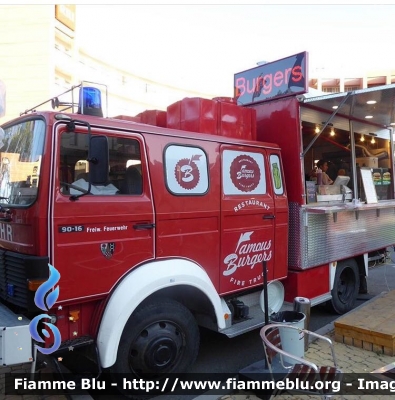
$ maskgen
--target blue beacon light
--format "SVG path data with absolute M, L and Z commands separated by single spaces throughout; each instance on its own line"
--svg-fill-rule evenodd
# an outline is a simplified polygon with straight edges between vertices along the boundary
M 103 117 L 102 105 L 101 98 L 101 93 L 99 89 L 92 87 L 80 87 L 78 113 L 86 115 L 90 115 L 94 116 Z

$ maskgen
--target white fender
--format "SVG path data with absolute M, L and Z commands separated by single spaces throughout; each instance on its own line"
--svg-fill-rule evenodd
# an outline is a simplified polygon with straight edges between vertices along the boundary
M 155 261 L 144 265 L 131 272 L 121 281 L 112 294 L 104 312 L 99 329 L 97 343 L 102 367 L 107 368 L 111 366 L 115 363 L 120 340 L 124 327 L 132 313 L 142 301 L 152 294 L 163 288 L 179 285 L 187 285 L 195 287 L 205 294 L 212 303 L 217 319 L 219 329 L 225 329 L 225 322 L 222 302 L 218 294 L 206 272 L 198 265 L 190 261 L 183 259 L 170 259 L 172 260 Z
M 333 289 L 335 277 L 337 265 L 337 262 L 333 262 L 329 263 L 329 290 L 331 291 Z

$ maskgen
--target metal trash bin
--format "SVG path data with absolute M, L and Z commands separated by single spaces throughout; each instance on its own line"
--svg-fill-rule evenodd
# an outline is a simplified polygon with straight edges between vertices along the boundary
M 304 329 L 309 329 L 310 323 L 311 307 L 311 303 L 309 299 L 304 297 L 296 297 L 294 298 L 293 307 L 293 311 L 304 313 L 306 317 L 304 321 Z M 308 349 L 309 341 L 308 335 L 305 335 L 305 351 L 309 350 Z
M 305 347 L 304 337 L 305 335 L 301 333 L 294 329 L 283 329 L 280 327 L 279 329 L 282 345 L 284 351 L 296 356 L 300 357 L 304 357 Z M 283 323 L 297 327 L 303 329 L 304 327 L 306 316 L 303 312 L 289 311 L 284 311 L 282 312 L 278 312 L 270 316 L 271 322 L 276 323 Z M 288 357 L 283 357 L 284 361 L 294 365 L 296 361 Z

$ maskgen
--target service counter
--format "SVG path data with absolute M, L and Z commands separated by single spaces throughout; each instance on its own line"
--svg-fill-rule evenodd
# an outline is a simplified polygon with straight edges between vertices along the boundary
M 369 252 L 395 244 L 395 200 L 385 200 L 377 203 L 356 205 L 352 202 L 343 202 L 325 203 L 319 202 L 306 205 L 290 204 L 290 236 L 289 265 L 296 269 L 305 269 Z
M 353 212 L 357 213 L 361 211 L 370 210 L 374 210 L 378 211 L 382 209 L 390 208 L 395 209 L 395 200 L 384 200 L 376 203 L 368 204 L 360 202 L 357 204 L 354 202 L 322 202 L 311 203 L 305 206 L 301 206 L 306 210 L 307 213 L 320 214 L 335 214 L 339 212 Z

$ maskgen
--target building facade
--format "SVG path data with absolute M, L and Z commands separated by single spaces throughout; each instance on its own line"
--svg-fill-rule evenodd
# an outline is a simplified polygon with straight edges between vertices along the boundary
M 309 87 L 313 88 L 320 91 L 329 93 L 346 92 L 350 91 L 395 83 L 395 70 L 385 70 L 381 71 L 380 70 L 364 73 L 363 76 L 356 76 L 347 78 L 343 76 L 338 76 L 334 75 L 322 77 L 317 73 L 313 73 L 313 77 L 309 81 Z
M 147 109 L 165 110 L 168 105 L 185 97 L 194 97 L 213 98 L 217 94 L 186 91 L 185 89 L 150 80 L 118 68 L 94 57 L 86 49 L 80 48 L 78 38 L 78 24 L 84 22 L 78 20 L 78 5 L 2 5 L 0 9 L 0 80 L 6 89 L 6 103 L 4 117 L 0 112 L 0 119 L 2 123 L 18 116 L 23 112 L 67 90 L 83 81 L 105 83 L 108 91 L 108 117 L 124 114 L 133 116 Z
M 106 84 L 108 91 L 108 117 L 124 114 L 133 116 L 147 109 L 165 110 L 167 106 L 185 97 L 195 97 L 212 98 L 222 94 L 196 92 L 154 81 L 118 68 L 94 57 L 89 53 L 89 49 L 79 47 L 78 24 L 83 22 L 78 19 L 78 5 L 1 5 L 0 10 L 0 98 L 2 92 L 6 90 L 6 99 L 5 106 L 0 100 L 0 121 L 4 122 L 18 116 L 23 112 L 67 90 L 84 80 Z M 308 86 L 323 92 L 340 92 L 393 83 L 395 82 L 395 71 L 379 71 L 362 76 L 349 78 L 341 77 L 327 77 L 313 73 Z

